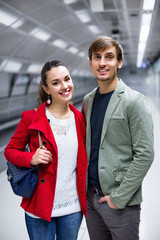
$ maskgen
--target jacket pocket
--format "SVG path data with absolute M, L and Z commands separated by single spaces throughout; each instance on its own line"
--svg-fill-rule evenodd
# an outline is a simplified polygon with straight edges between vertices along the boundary
M 129 127 L 127 120 L 123 117 L 116 116 L 112 116 L 112 118 L 110 119 L 107 131 L 107 136 L 106 134 L 107 140 L 108 142 L 114 145 L 126 145 L 124 146 L 131 144 L 131 139 Z
M 126 174 L 128 168 L 126 167 L 122 168 L 121 168 L 113 170 L 114 179 L 116 183 L 120 184 L 123 180 Z

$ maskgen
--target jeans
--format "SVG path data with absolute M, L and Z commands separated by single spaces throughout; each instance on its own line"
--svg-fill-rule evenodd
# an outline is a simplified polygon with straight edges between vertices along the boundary
M 99 199 L 103 196 L 100 196 L 88 190 L 87 195 L 87 210 L 88 210 L 86 219 L 89 235 L 91 240 L 138 240 L 139 238 L 139 234 L 140 212 L 140 205 L 130 206 L 127 207 L 123 209 L 113 209 L 108 206 L 107 202 L 99 203 Z
M 82 219 L 82 212 L 79 212 L 71 214 L 64 216 L 51 218 L 51 222 L 49 222 L 40 218 L 33 218 L 25 214 L 25 219 L 28 232 L 30 239 L 31 240 L 55 240 L 55 236 L 56 236 L 56 240 L 76 240 L 78 235 L 78 233 Z

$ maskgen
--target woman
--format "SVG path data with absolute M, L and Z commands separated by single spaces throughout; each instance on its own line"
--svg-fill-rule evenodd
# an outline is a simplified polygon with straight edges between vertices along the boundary
M 74 89 L 71 77 L 66 67 L 61 61 L 56 60 L 51 62 L 47 62 L 44 66 L 41 72 L 41 79 L 39 93 L 39 103 L 41 103 L 36 111 L 32 110 L 26 111 L 22 113 L 21 120 L 14 135 L 11 139 L 5 150 L 5 156 L 7 160 L 21 167 L 31 167 L 35 165 L 39 165 L 39 180 L 35 192 L 31 198 L 23 198 L 21 206 L 25 211 L 25 217 L 28 233 L 31 240 L 35 240 L 39 239 L 46 240 L 55 239 L 55 235 L 57 240 L 73 240 L 77 239 L 78 232 L 82 218 L 82 214 L 86 215 L 86 202 L 85 185 L 87 165 L 87 159 L 85 147 L 85 124 L 83 116 L 74 106 L 70 104 Z M 38 130 L 40 131 L 43 144 L 43 149 L 39 149 L 38 138 Z M 24 151 L 25 147 L 29 142 L 30 152 Z

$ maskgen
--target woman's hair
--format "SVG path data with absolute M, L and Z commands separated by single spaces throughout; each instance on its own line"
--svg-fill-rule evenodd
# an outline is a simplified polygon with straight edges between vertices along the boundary
M 38 98 L 38 106 L 44 102 L 47 101 L 48 97 L 48 94 L 44 91 L 42 87 L 43 85 L 47 87 L 48 86 L 47 83 L 47 72 L 51 70 L 53 68 L 55 68 L 61 66 L 67 67 L 66 66 L 62 61 L 58 60 L 54 60 L 50 62 L 46 62 L 43 67 L 41 71 L 41 80 L 39 85 Z
M 88 53 L 89 59 L 92 60 L 92 55 L 94 52 L 103 51 L 113 46 L 115 47 L 117 54 L 117 60 L 119 61 L 123 59 L 123 49 L 121 45 L 114 39 L 110 37 L 106 36 L 102 36 L 98 38 L 94 41 L 92 43 L 89 48 Z

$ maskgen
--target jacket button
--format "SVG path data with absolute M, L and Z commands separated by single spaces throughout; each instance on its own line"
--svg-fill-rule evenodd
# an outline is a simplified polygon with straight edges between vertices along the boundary
M 45 141 L 44 140 L 42 144 L 45 146 L 47 145 L 47 142 Z
M 45 183 L 45 179 L 41 179 L 40 181 L 42 184 Z
M 103 166 L 99 169 L 105 169 L 105 167 Z

